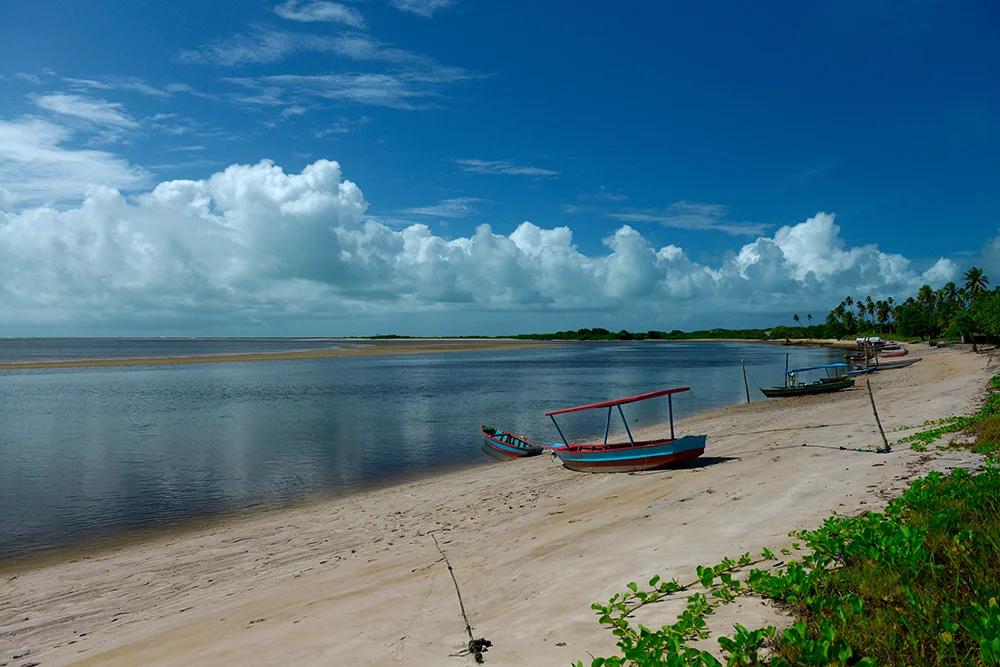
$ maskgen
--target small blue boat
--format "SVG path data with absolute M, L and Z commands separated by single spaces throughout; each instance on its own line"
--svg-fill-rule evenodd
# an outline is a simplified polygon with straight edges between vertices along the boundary
M 482 425 L 481 429 L 484 437 L 484 445 L 494 452 L 510 458 L 520 458 L 528 456 L 538 455 L 544 451 L 544 447 L 528 440 L 522 436 L 518 436 L 490 426 Z

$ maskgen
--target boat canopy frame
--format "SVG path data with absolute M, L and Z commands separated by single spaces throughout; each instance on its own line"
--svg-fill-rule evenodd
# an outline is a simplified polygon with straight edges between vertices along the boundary
M 788 374 L 797 373 L 815 370 L 821 370 L 835 368 L 849 368 L 848 364 L 841 362 L 830 364 L 789 370 L 785 372 Z
M 828 379 L 841 379 L 840 369 L 847 369 L 851 367 L 848 364 L 840 362 L 823 365 L 786 370 L 783 378 L 785 387 L 789 387 L 789 381 L 797 374 L 804 372 L 818 370 L 826 370 Z M 831 377 L 830 370 L 835 369 L 834 373 Z M 792 386 L 795 386 L 794 381 Z
M 617 407 L 631 445 L 636 446 L 635 442 L 621 406 L 625 404 L 647 400 L 667 395 L 671 439 L 675 439 L 672 403 L 672 394 L 690 391 L 690 387 L 677 388 L 657 391 L 624 398 L 557 410 L 545 413 L 552 421 L 567 447 L 569 443 L 555 418 L 556 415 L 603 408 L 608 407 L 604 440 L 604 445 L 608 445 L 612 409 Z

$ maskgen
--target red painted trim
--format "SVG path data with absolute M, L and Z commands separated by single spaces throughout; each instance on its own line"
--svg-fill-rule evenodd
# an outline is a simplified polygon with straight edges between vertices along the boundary
M 645 400 L 666 395 L 689 391 L 690 387 L 678 388 L 658 391 L 625 398 L 586 405 L 563 409 L 545 413 L 548 416 L 614 406 Z

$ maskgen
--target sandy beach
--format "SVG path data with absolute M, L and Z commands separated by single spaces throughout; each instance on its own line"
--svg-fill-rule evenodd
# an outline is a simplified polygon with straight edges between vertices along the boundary
M 630 475 L 590 475 L 567 471 L 547 455 L 450 474 L 343 498 L 225 519 L 184 531 L 127 541 L 116 547 L 0 566 L 0 665 L 397 665 L 430 666 L 475 664 L 461 651 L 468 641 L 452 581 L 431 535 L 435 536 L 452 564 L 475 635 L 494 642 L 485 657 L 486 665 L 564 665 L 614 651 L 614 638 L 599 626 L 589 605 L 655 574 L 688 580 L 696 565 L 789 544 L 788 531 L 818 525 L 830 513 L 853 514 L 880 507 L 912 478 L 931 469 L 974 464 L 975 456 L 961 452 L 917 454 L 901 446 L 889 455 L 849 451 L 881 445 L 862 378 L 856 388 L 835 394 L 766 401 L 712 411 L 677 423 L 679 433 L 708 433 L 706 456 L 681 469 Z M 973 410 L 991 373 L 985 357 L 958 346 L 936 350 L 920 344 L 912 351 L 924 360 L 910 368 L 875 374 L 871 379 L 883 424 L 887 430 Z M 761 622 L 770 611 L 747 599 L 714 619 L 716 629 Z M 671 620 L 669 604 L 646 607 L 642 623 L 657 626 Z M 656 426 L 638 434 L 645 437 L 663 431 Z

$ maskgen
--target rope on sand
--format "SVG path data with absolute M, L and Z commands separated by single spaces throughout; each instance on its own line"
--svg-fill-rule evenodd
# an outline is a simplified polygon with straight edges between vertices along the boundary
M 429 533 L 446 564 L 454 584 L 459 603 L 462 616 L 464 620 L 467 633 L 469 637 L 469 642 L 467 646 L 467 652 L 473 655 L 477 664 L 481 664 L 484 662 L 483 653 L 487 652 L 489 647 L 492 646 L 492 642 L 484 638 L 475 638 L 467 615 L 465 609 L 464 604 L 454 571 L 446 554 L 441 547 L 433 533 Z

